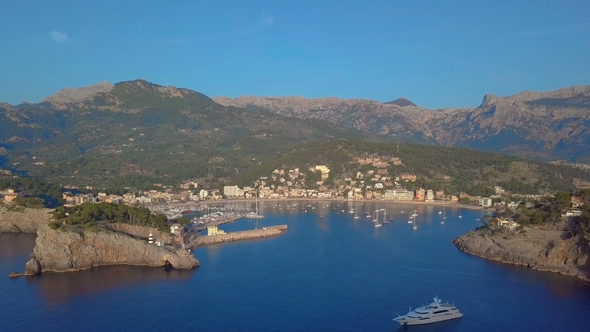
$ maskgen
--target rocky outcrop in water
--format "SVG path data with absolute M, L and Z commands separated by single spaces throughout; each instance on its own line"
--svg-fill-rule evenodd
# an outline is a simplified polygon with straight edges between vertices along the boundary
M 581 279 L 590 281 L 590 248 L 588 239 L 580 235 L 564 240 L 547 235 L 552 231 L 540 231 L 530 230 L 524 233 L 508 232 L 490 232 L 484 229 L 469 232 L 453 240 L 453 242 L 458 249 L 469 254 L 491 260 L 511 264 L 525 266 L 536 270 L 553 272 L 577 277 Z
M 38 209 L 18 207 L 12 206 L 0 205 L 0 233 L 36 233 L 40 224 L 46 224 L 51 218 L 51 209 Z
M 131 265 L 155 267 L 161 267 L 169 264 L 173 267 L 179 269 L 191 269 L 199 266 L 198 260 L 189 252 L 185 250 L 179 250 L 167 247 L 160 247 L 126 235 L 102 229 L 92 231 L 88 230 L 84 231 L 76 228 L 67 231 L 51 229 L 48 225 L 44 224 L 39 227 L 35 248 L 25 267 L 25 275 L 32 275 L 45 272 L 61 272 L 78 271 L 106 265 Z

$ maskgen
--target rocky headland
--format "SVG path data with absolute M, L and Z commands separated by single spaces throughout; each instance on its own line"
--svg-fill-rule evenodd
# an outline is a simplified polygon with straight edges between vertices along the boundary
M 32 208 L 16 207 L 12 205 L 7 206 L 5 205 L 0 205 L 0 233 L 36 233 L 40 224 L 47 224 L 52 217 L 51 213 L 52 209 L 36 209 Z
M 33 275 L 45 272 L 67 272 L 84 270 L 99 266 L 114 265 L 130 265 L 156 267 L 169 265 L 178 269 L 191 269 L 199 266 L 199 262 L 189 251 L 167 247 L 159 247 L 142 240 L 131 237 L 127 235 L 103 229 L 85 230 L 78 228 L 73 228 L 65 231 L 60 229 L 54 230 L 46 224 L 41 224 L 37 232 L 36 244 L 30 259 L 26 264 L 24 275 Z
M 523 232 L 500 230 L 491 231 L 490 229 L 482 228 L 467 233 L 453 240 L 453 242 L 458 249 L 466 253 L 483 258 L 504 263 L 525 266 L 536 270 L 553 272 L 577 277 L 584 280 L 590 281 L 590 261 L 589 257 L 590 251 L 589 240 L 583 236 L 577 235 L 564 239 L 566 234 L 563 230 L 527 229 Z

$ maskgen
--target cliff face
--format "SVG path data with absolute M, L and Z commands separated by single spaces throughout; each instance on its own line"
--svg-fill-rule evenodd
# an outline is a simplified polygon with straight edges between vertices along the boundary
M 458 249 L 472 255 L 504 263 L 526 266 L 536 270 L 554 272 L 577 277 L 581 279 L 590 281 L 590 262 L 589 255 L 590 251 L 589 240 L 581 236 L 576 236 L 566 240 L 550 240 L 546 237 L 532 238 L 525 235 L 504 233 L 500 234 L 492 234 L 477 229 L 452 240 Z
M 30 261 L 26 263 L 25 274 L 30 275 L 46 272 L 63 272 L 84 270 L 99 266 L 110 265 L 132 265 L 158 267 L 169 264 L 178 269 L 191 269 L 200 265 L 197 259 L 190 253 L 183 250 L 177 250 L 159 247 L 141 240 L 135 239 L 126 235 L 108 231 L 66 231 L 52 230 L 48 225 L 44 224 L 39 227 L 35 248 Z
M 16 211 L 9 211 L 6 206 L 0 206 L 0 233 L 16 233 L 20 232 L 27 233 L 36 233 L 40 224 L 46 224 L 51 218 L 50 209 L 39 209 L 23 208 L 22 212 Z

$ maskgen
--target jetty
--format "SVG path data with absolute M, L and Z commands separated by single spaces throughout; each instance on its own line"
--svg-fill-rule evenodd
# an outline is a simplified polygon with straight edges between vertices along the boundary
M 271 237 L 281 235 L 287 231 L 288 227 L 287 225 L 278 225 L 274 226 L 267 226 L 259 229 L 249 230 L 218 234 L 207 236 L 200 236 L 190 242 L 186 246 L 185 248 L 193 250 L 199 247 L 212 244 L 231 242 L 254 239 Z

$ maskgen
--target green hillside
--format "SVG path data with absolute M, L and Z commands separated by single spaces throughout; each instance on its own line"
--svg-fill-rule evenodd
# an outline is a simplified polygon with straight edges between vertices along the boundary
M 394 179 L 404 173 L 417 175 L 416 181 L 399 181 L 402 186 L 409 189 L 427 188 L 456 194 L 463 192 L 473 195 L 494 195 L 494 186 L 499 186 L 510 192 L 520 194 L 536 194 L 560 191 L 572 192 L 575 188 L 574 179 L 590 180 L 590 172 L 566 166 L 562 166 L 497 154 L 487 153 L 469 149 L 421 145 L 398 145 L 394 143 L 362 142 L 355 141 L 341 142 L 329 142 L 311 142 L 286 152 L 282 155 L 252 169 L 236 178 L 238 184 L 247 185 L 261 176 L 269 176 L 274 169 L 287 169 L 297 167 L 304 170 L 313 165 L 326 165 L 331 169 L 328 184 L 338 185 L 347 183 L 344 179 L 363 180 L 369 185 L 384 181 L 372 181 L 365 175 L 372 170 L 376 173 L 380 168 L 385 175 Z M 395 166 L 390 162 L 388 166 L 383 168 L 358 164 L 357 158 L 370 156 L 388 160 L 397 156 L 403 164 Z M 355 179 L 358 171 L 364 174 L 363 178 Z
M 369 134 L 336 126 L 320 120 L 305 120 L 289 118 L 266 111 L 221 106 L 205 96 L 190 90 L 164 87 L 141 80 L 116 84 L 112 91 L 98 94 L 80 104 L 62 105 L 59 111 L 45 104 L 43 109 L 36 105 L 24 106 L 17 112 L 20 116 L 16 121 L 8 122 L 3 126 L 23 136 L 20 145 L 9 145 L 8 163 L 32 176 L 66 185 L 119 186 L 139 186 L 156 183 L 173 184 L 189 179 L 197 179 L 204 183 L 216 183 L 240 174 L 261 160 L 308 141 L 337 139 L 346 140 L 373 139 Z M 23 128 L 25 121 L 32 129 Z M 42 137 L 44 132 L 54 133 Z

